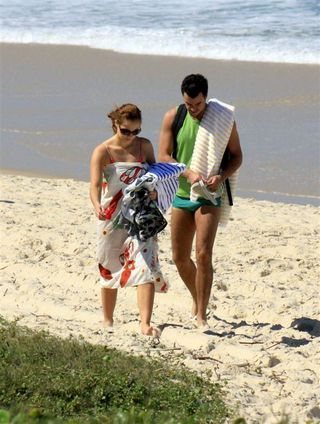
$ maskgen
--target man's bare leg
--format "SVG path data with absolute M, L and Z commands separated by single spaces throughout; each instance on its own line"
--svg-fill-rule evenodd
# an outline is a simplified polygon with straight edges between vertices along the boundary
M 196 281 L 197 303 L 197 324 L 199 328 L 206 326 L 207 322 L 206 314 L 211 292 L 213 278 L 212 257 L 213 247 L 219 221 L 220 213 L 220 208 L 217 208 L 209 206 L 203 206 L 195 212 L 196 232 L 196 256 L 197 266 Z
M 191 212 L 176 208 L 172 208 L 171 225 L 171 236 L 173 260 L 175 263 L 181 278 L 190 292 L 193 300 L 192 312 L 192 316 L 197 315 L 197 295 L 195 282 L 196 280 L 196 274 L 197 270 L 195 265 L 191 258 L 192 246 L 195 230 L 194 214 Z
M 112 327 L 113 325 L 113 315 L 116 303 L 117 295 L 117 289 L 112 289 L 103 287 L 102 289 L 101 287 L 101 294 L 103 313 L 103 323 L 105 327 Z

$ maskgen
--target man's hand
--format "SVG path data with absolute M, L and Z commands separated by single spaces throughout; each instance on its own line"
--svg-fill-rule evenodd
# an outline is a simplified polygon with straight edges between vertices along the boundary
M 210 176 L 208 179 L 204 180 L 209 190 L 212 192 L 216 191 L 218 188 L 223 182 L 224 181 L 221 175 L 213 175 L 215 176 Z

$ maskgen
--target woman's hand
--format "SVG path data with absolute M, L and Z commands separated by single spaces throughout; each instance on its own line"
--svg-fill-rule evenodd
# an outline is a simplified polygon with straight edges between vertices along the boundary
M 152 200 L 156 200 L 158 196 L 158 195 L 157 191 L 153 190 L 154 191 L 150 191 L 149 194 L 149 198 Z
M 96 217 L 100 220 L 106 220 L 105 214 L 105 210 L 104 209 L 101 205 L 97 205 L 95 208 L 95 213 Z
M 190 169 L 188 169 L 181 174 L 187 179 L 187 180 L 191 185 L 204 179 L 203 178 L 199 173 L 198 173 Z

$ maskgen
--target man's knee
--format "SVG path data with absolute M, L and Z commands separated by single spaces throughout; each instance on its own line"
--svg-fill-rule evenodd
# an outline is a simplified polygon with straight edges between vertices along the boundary
M 172 259 L 175 264 L 178 268 L 181 267 L 183 267 L 186 262 L 190 261 L 190 258 L 185 255 L 184 255 L 180 252 L 174 252 L 173 250 L 172 255 Z
M 212 265 L 212 253 L 209 249 L 205 249 L 201 248 L 203 249 L 198 249 L 196 252 L 196 261 L 198 266 L 211 267 Z

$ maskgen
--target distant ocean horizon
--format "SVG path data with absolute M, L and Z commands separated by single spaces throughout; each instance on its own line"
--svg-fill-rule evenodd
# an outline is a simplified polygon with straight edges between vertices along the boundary
M 129 2 L 122 0 L 67 0 L 0 0 L 1 21 L 0 34 L 0 42 L 80 45 L 126 53 L 204 58 L 213 59 L 289 63 L 320 64 L 320 27 L 319 23 L 320 11 L 320 2 L 316 0 L 269 0 L 265 1 L 251 0 L 173 0 L 133 0 Z

